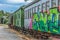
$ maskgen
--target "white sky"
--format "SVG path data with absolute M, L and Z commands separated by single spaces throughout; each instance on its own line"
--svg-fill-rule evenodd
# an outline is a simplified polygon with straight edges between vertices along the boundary
M 7 0 L 7 2 L 12 3 L 21 3 L 25 1 L 23 0 Z
M 8 3 L 24 3 L 26 1 L 22 0 L 7 0 Z M 31 0 L 30 0 L 26 2 L 31 2 Z
M 19 7 L 23 5 L 31 2 L 31 0 L 30 0 L 26 2 L 23 0 L 0 0 L 0 10 L 9 11 L 7 12 L 12 12 L 16 11 Z M 12 10 L 14 11 L 11 11 Z

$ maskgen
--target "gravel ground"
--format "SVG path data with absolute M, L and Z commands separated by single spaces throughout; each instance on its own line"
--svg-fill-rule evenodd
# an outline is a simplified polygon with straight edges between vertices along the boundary
M 18 36 L 19 35 L 14 32 L 10 30 L 12 29 L 10 29 L 6 27 L 5 28 L 6 24 L 5 26 L 0 26 L 0 40 L 26 40 Z
M 60 40 L 59 38 L 51 37 L 49 38 L 51 39 L 36 39 L 30 36 L 31 37 L 29 37 L 18 32 L 12 29 L 8 28 L 8 26 L 3 24 L 0 24 L 0 40 Z
M 20 33 L 15 30 L 11 29 L 6 25 L 4 24 L 0 24 L 0 40 L 38 40 L 30 37 L 28 37 Z

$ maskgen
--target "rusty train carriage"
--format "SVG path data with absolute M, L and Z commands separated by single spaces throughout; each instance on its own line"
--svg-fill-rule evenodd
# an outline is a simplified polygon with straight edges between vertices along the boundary
M 59 17 L 60 17 L 60 1 L 59 0 L 47 0 L 44 2 L 42 0 L 38 0 L 28 4 L 28 5 L 26 5 L 18 9 L 17 11 L 14 12 L 13 14 L 13 26 L 14 26 L 14 29 L 21 31 L 20 30 L 23 30 L 24 33 L 30 33 L 31 35 L 38 35 L 39 34 L 40 35 L 40 34 L 43 34 L 43 35 L 45 34 L 45 36 L 47 36 L 47 34 L 49 35 L 49 34 L 57 34 L 60 35 L 60 18 Z M 46 34 L 45 33 L 46 33 Z
M 23 26 L 24 28 L 24 23 L 23 25 L 24 21 L 24 11 L 22 6 L 21 8 L 20 8 L 16 11 L 14 12 L 13 19 L 13 25 L 16 27 L 13 27 L 17 30 L 22 29 Z

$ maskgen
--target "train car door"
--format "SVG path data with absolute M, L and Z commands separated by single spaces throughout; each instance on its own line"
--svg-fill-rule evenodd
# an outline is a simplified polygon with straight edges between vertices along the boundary
M 13 15 L 11 18 L 11 24 L 13 24 Z

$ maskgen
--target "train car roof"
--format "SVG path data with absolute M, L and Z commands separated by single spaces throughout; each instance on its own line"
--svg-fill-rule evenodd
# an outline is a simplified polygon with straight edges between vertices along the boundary
M 24 5 L 21 6 L 21 7 L 14 12 L 15 13 L 21 9 L 22 8 L 24 8 Z
M 25 6 L 24 8 L 26 8 L 42 0 L 36 0 L 26 5 Z

